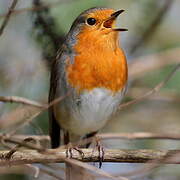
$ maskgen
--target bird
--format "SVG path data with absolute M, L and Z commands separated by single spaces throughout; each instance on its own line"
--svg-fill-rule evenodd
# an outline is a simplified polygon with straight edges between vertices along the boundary
M 126 57 L 119 43 L 119 32 L 128 30 L 124 28 L 116 28 L 116 18 L 125 10 L 115 10 L 110 8 L 96 7 L 84 11 L 76 18 L 65 38 L 65 39 L 52 63 L 50 77 L 49 103 L 60 97 L 65 97 L 60 101 L 52 105 L 49 109 L 49 131 L 51 142 L 51 148 L 57 148 L 62 144 L 67 144 L 71 142 L 76 142 L 81 139 L 94 136 L 100 129 L 102 129 L 117 110 L 120 103 L 125 94 L 127 88 L 128 70 Z M 64 143 L 62 140 L 64 136 Z

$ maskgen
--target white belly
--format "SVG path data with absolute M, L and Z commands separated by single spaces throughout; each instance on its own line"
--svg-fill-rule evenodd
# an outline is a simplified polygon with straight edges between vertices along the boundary
M 91 91 L 87 91 L 82 94 L 79 99 L 79 104 L 77 99 L 77 102 L 68 110 L 70 110 L 70 114 L 68 119 L 60 118 L 60 123 L 62 127 L 71 133 L 78 135 L 84 135 L 98 130 L 103 127 L 111 116 L 117 109 L 119 105 L 123 95 L 122 91 L 117 92 L 119 93 L 114 94 L 113 95 L 111 91 L 101 88 L 97 88 Z

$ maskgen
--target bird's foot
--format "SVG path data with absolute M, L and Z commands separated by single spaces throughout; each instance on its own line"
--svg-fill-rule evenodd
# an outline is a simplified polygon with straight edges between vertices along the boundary
M 96 138 L 95 141 L 95 147 L 93 148 L 93 152 L 92 153 L 94 153 L 96 151 L 98 151 L 99 164 L 99 168 L 103 167 L 102 166 L 102 163 L 104 159 L 105 150 L 103 146 L 98 138 Z
M 82 150 L 77 147 L 72 146 L 72 145 L 70 142 L 67 146 L 66 155 L 67 158 L 73 158 L 73 150 L 77 151 L 81 156 L 82 160 L 84 158 L 84 154 Z

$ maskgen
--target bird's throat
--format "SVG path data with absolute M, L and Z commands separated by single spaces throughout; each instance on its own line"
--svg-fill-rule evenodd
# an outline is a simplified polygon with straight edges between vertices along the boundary
M 69 84 L 75 88 L 79 91 L 86 90 L 90 90 L 101 87 L 110 90 L 115 93 L 123 88 L 126 83 L 127 79 L 127 65 L 125 56 L 121 48 L 120 49 L 118 43 L 116 40 L 117 38 L 115 33 L 112 37 L 106 38 L 105 37 L 97 38 L 90 36 L 92 39 L 85 35 L 79 36 L 76 44 L 74 48 L 77 54 L 74 58 L 74 64 L 67 63 L 67 76 Z

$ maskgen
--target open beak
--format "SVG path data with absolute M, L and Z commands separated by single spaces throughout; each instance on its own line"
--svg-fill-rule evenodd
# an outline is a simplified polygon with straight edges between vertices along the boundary
M 104 21 L 103 26 L 106 28 L 110 28 L 114 31 L 128 31 L 128 29 L 122 28 L 114 28 L 116 29 L 112 28 L 114 22 L 119 15 L 125 11 L 123 10 L 119 10 L 117 11 L 112 14 L 111 15 L 106 21 L 105 19 L 105 23 Z

